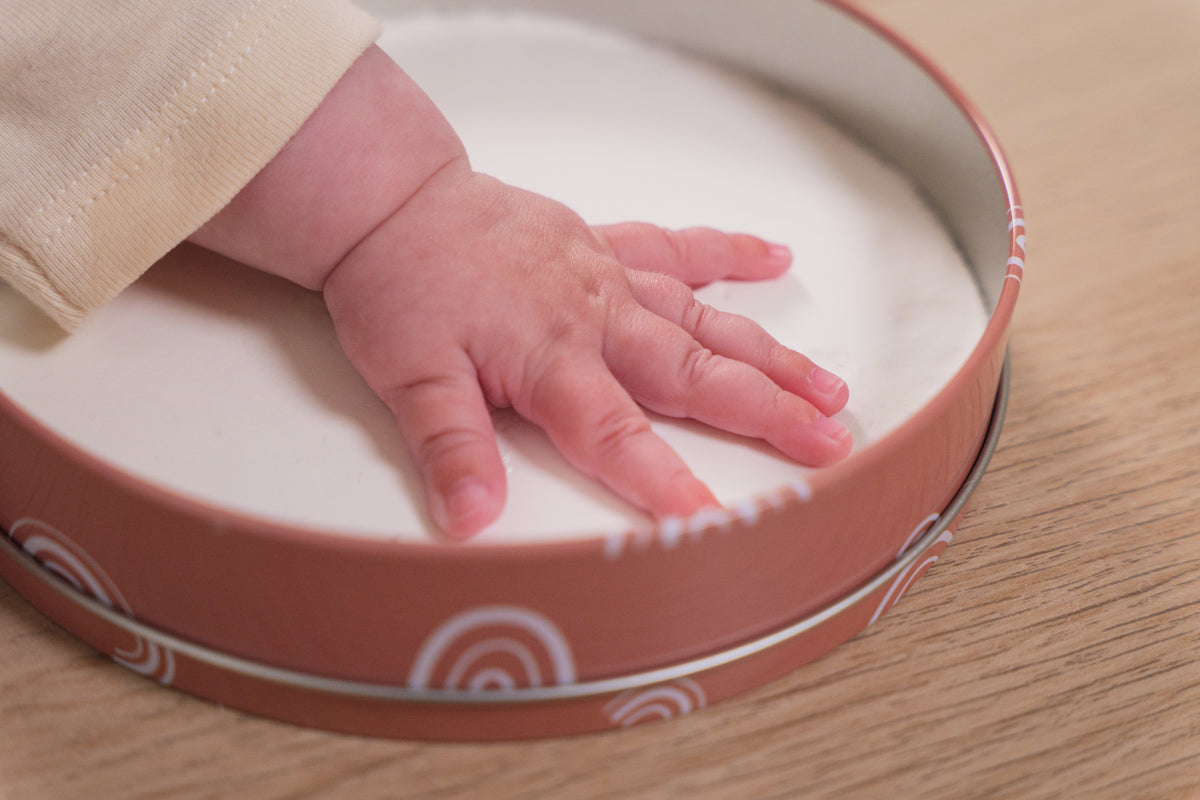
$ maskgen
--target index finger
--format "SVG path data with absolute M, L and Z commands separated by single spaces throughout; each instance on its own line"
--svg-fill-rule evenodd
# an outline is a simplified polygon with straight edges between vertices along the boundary
M 600 357 L 577 350 L 571 357 L 558 356 L 541 372 L 527 396 L 514 400 L 514 409 L 542 428 L 566 459 L 582 472 L 601 481 L 619 496 L 658 517 L 687 516 L 705 508 L 720 506 L 710 490 L 696 477 L 673 449 L 652 430 L 647 416 L 613 376 Z

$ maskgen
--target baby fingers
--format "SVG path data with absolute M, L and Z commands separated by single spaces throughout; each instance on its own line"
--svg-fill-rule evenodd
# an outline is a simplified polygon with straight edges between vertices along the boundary
M 645 223 L 623 223 L 614 225 L 592 227 L 592 233 L 625 268 L 669 275 L 691 286 L 697 286 L 724 279 L 758 280 L 776 277 L 786 271 L 793 260 L 789 249 L 746 234 L 730 234 L 708 228 L 692 228 L 681 230 L 669 230 Z
M 642 306 L 682 329 L 701 345 L 715 353 L 751 366 L 766 376 L 778 386 L 804 399 L 824 415 L 831 415 L 841 410 L 847 403 L 850 391 L 843 380 L 818 366 L 805 356 L 782 345 L 756 323 L 744 317 L 719 311 L 698 301 L 687 287 L 666 277 L 646 273 L 630 272 L 628 276 L 632 292 Z
M 782 387 L 755 364 L 778 369 L 771 361 L 780 355 L 751 353 L 749 346 L 729 346 L 727 355 L 705 346 L 706 341 L 725 346 L 727 338 L 737 339 L 738 318 L 718 315 L 703 327 L 698 338 L 673 321 L 641 308 L 630 312 L 642 317 L 635 322 L 614 328 L 605 355 L 613 373 L 640 403 L 667 416 L 691 418 L 736 434 L 763 439 L 793 459 L 810 466 L 825 466 L 846 457 L 852 447 L 851 434 L 804 398 Z M 733 332 L 722 330 L 733 325 Z
M 517 411 L 540 426 L 567 460 L 584 473 L 599 480 L 624 499 L 658 517 L 689 515 L 719 505 L 709 489 L 698 480 L 671 447 L 651 430 L 649 420 L 597 355 L 582 350 L 569 358 L 560 355 L 539 374 L 525 400 L 514 405 Z
M 464 353 L 445 361 L 431 360 L 442 371 L 415 377 L 380 394 L 396 417 L 401 434 L 423 479 L 427 508 L 436 525 L 451 537 L 461 539 L 470 537 L 495 520 L 503 509 L 506 493 L 506 476 L 497 445 L 491 418 L 472 365 Z

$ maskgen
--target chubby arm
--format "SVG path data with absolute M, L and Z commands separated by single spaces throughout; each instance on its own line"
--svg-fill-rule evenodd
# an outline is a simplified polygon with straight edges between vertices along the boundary
M 541 427 L 572 464 L 655 516 L 685 515 L 717 503 L 710 492 L 652 429 L 642 407 L 675 417 L 689 417 L 739 434 L 764 439 L 794 459 L 819 467 L 847 455 L 851 436 L 828 416 L 843 407 L 849 394 L 843 382 L 776 342 L 751 321 L 703 306 L 687 286 L 725 277 L 767 278 L 787 270 L 790 253 L 753 237 L 699 229 L 668 231 L 641 223 L 592 228 L 562 205 L 472 171 L 460 140 L 429 99 L 380 49 L 372 47 L 359 59 L 280 154 L 226 208 L 193 235 L 191 241 L 323 293 L 344 351 L 390 410 L 423 478 L 429 512 L 439 527 L 454 538 L 469 537 L 493 521 L 503 508 L 507 488 L 488 407 L 510 407 Z

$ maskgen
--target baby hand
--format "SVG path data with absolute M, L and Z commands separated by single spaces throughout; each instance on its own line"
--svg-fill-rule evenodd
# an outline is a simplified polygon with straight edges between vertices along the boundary
M 844 406 L 849 392 L 841 381 L 776 342 L 752 321 L 699 304 L 686 284 L 725 278 L 770 278 L 786 270 L 791 255 L 758 239 L 701 229 L 673 233 L 639 223 L 592 229 L 564 206 L 471 171 L 464 158 L 443 167 L 395 213 L 352 250 L 325 280 L 324 294 L 345 353 L 391 411 L 422 476 L 430 515 L 453 538 L 469 537 L 496 519 L 505 503 L 506 481 L 488 407 L 510 407 L 542 428 L 568 461 L 635 505 L 657 516 L 688 515 L 718 502 L 651 426 L 641 406 L 668 416 L 692 418 L 737 434 L 764 439 L 792 458 L 809 465 L 826 465 L 846 456 L 851 446 L 849 432 L 827 417 Z
M 851 436 L 828 416 L 844 406 L 848 393 L 843 382 L 777 343 L 753 322 L 700 305 L 687 286 L 726 277 L 749 279 L 775 277 L 788 267 L 790 255 L 755 238 L 700 229 L 671 233 L 642 223 L 592 228 L 563 206 L 472 171 L 459 139 L 427 96 L 378 48 L 367 50 L 286 146 L 223 210 L 192 236 L 191 241 L 323 293 L 342 345 L 354 365 L 391 410 L 424 481 L 428 509 L 437 526 L 456 539 L 471 536 L 496 519 L 505 502 L 506 482 L 488 408 L 509 406 L 542 428 L 570 463 L 653 515 L 685 515 L 717 503 L 711 493 L 651 429 L 642 406 L 665 415 L 692 418 L 735 433 L 762 439 L 807 465 L 826 465 L 848 454 Z

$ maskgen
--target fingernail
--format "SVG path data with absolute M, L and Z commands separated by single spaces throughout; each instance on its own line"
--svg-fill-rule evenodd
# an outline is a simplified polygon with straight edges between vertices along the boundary
M 845 383 L 840 377 L 820 367 L 815 367 L 811 372 L 809 378 L 811 385 L 819 392 L 826 395 L 833 395 L 841 390 Z
M 792 253 L 790 248 L 784 245 L 778 244 L 771 244 L 768 248 L 768 260 L 771 264 L 779 266 L 788 266 L 792 261 Z
M 439 521 L 442 528 L 457 538 L 464 538 L 475 532 L 472 528 L 464 531 L 463 523 L 471 521 L 490 500 L 490 493 L 483 483 L 474 479 L 465 479 L 456 483 L 442 500 L 445 519 Z
M 774 266 L 786 266 L 792 263 L 792 248 L 785 245 L 767 245 L 767 260 Z
M 814 428 L 821 434 L 835 442 L 840 443 L 844 441 L 850 434 L 848 430 L 830 417 L 820 417 L 814 424 Z

